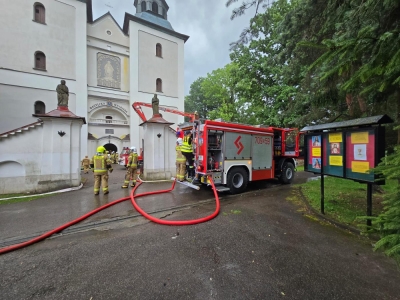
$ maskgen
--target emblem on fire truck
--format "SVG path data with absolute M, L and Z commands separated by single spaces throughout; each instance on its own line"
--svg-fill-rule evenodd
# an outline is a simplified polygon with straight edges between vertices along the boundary
M 237 153 L 238 155 L 243 151 L 244 147 L 240 140 L 241 138 L 241 136 L 238 136 L 238 137 L 235 141 L 234 143 L 237 148 L 238 148 L 238 152 Z

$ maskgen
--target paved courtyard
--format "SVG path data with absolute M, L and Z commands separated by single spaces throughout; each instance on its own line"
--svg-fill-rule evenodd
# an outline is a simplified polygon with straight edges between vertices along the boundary
M 221 213 L 210 222 L 189 226 L 164 226 L 152 223 L 139 216 L 128 201 L 120 204 L 88 219 L 69 231 L 26 248 L 0 256 L 0 289 L 1 299 L 227 299 L 400 299 L 400 274 L 395 262 L 379 253 L 373 253 L 370 241 L 304 216 L 305 212 L 285 198 L 292 194 L 291 186 L 281 186 L 271 181 L 251 185 L 248 192 L 234 196 L 221 194 Z M 0 206 L 0 241 L 3 245 L 53 228 L 71 220 L 103 204 L 128 195 L 128 190 L 121 189 L 124 170 L 117 167 L 110 180 L 110 195 L 93 197 L 91 173 L 84 188 L 79 191 L 47 197 L 34 201 Z M 160 218 L 179 220 L 203 217 L 213 212 L 215 208 L 212 191 L 206 187 L 198 191 L 180 185 L 171 193 L 139 199 L 139 205 Z M 168 188 L 171 183 L 143 183 L 139 191 Z M 308 176 L 304 173 L 297 173 L 299 181 Z

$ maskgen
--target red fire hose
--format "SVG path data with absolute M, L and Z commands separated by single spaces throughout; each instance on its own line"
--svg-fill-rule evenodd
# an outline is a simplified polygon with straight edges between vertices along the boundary
M 118 199 L 110 203 L 104 205 L 74 220 L 52 230 L 28 241 L 21 243 L 5 247 L 0 249 L 0 254 L 2 254 L 16 250 L 28 246 L 45 239 L 56 233 L 60 232 L 65 229 L 84 220 L 85 219 L 109 207 L 124 201 L 131 199 L 131 202 L 138 212 L 148 219 L 159 224 L 168 225 L 191 225 L 200 223 L 205 222 L 212 219 L 218 215 L 220 208 L 220 204 L 217 192 L 214 183 L 210 177 L 210 180 L 215 197 L 216 201 L 216 208 L 213 214 L 209 216 L 202 218 L 194 220 L 176 221 L 171 221 L 158 219 L 151 216 L 142 210 L 136 203 L 135 198 L 151 195 L 159 194 L 169 192 L 173 190 L 177 181 L 174 181 L 171 188 L 166 190 L 162 190 L 142 193 L 134 196 L 135 190 L 141 185 L 140 181 L 136 186 L 131 192 L 130 197 L 126 197 Z
M 131 202 L 135 209 L 146 218 L 156 223 L 164 225 L 191 225 L 200 223 L 208 221 L 212 219 L 218 215 L 220 208 L 220 204 L 217 192 L 214 183 L 210 177 L 210 180 L 216 201 L 216 208 L 213 214 L 203 218 L 192 220 L 175 221 L 165 220 L 160 219 L 153 217 L 145 212 L 144 210 L 139 207 L 135 200 L 135 197 L 138 197 L 166 192 L 172 191 L 175 185 L 175 180 L 172 187 L 172 188 L 168 190 L 160 191 L 149 192 L 141 194 L 135 196 L 134 194 L 136 187 L 132 190 L 130 196 Z

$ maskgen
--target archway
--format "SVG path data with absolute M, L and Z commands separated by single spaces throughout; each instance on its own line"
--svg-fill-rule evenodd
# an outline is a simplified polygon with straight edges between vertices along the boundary
M 117 146 L 111 143 L 108 143 L 104 145 L 105 149 L 111 153 L 113 151 L 115 151 L 117 154 L 118 150 Z

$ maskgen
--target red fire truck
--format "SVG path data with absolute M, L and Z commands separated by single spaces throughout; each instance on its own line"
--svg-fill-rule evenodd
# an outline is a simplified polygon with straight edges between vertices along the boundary
M 249 181 L 253 181 L 277 178 L 283 183 L 292 183 L 296 164 L 295 158 L 300 157 L 299 140 L 300 135 L 296 129 L 256 126 L 225 122 L 216 120 L 207 120 L 203 123 L 197 120 L 192 128 L 194 134 L 195 160 L 196 172 L 201 183 L 207 184 L 207 176 L 211 176 L 219 191 L 229 191 L 234 194 L 243 192 L 246 188 Z M 180 126 L 186 130 L 191 127 Z
M 166 107 L 160 106 L 159 110 L 188 117 L 191 123 L 180 124 L 180 128 L 185 131 L 189 130 L 193 133 L 196 174 L 201 183 L 207 184 L 207 176 L 211 175 L 218 191 L 229 191 L 233 194 L 243 192 L 246 188 L 249 181 L 253 181 L 277 178 L 284 184 L 293 182 L 296 163 L 295 159 L 302 156 L 302 149 L 299 145 L 301 136 L 297 129 L 271 127 L 260 125 L 255 126 L 235 123 L 225 122 L 221 120 L 207 120 L 203 122 L 199 120 L 196 113 L 187 113 Z M 132 107 L 142 120 L 146 122 L 146 118 L 142 110 L 142 106 L 150 108 L 153 106 L 149 103 L 135 102 Z
M 119 164 L 124 166 L 126 167 L 128 163 L 128 160 L 130 152 L 130 148 L 125 146 L 119 156 Z M 138 158 L 138 169 L 140 169 L 142 167 L 143 163 L 143 151 L 141 148 L 140 151 Z

